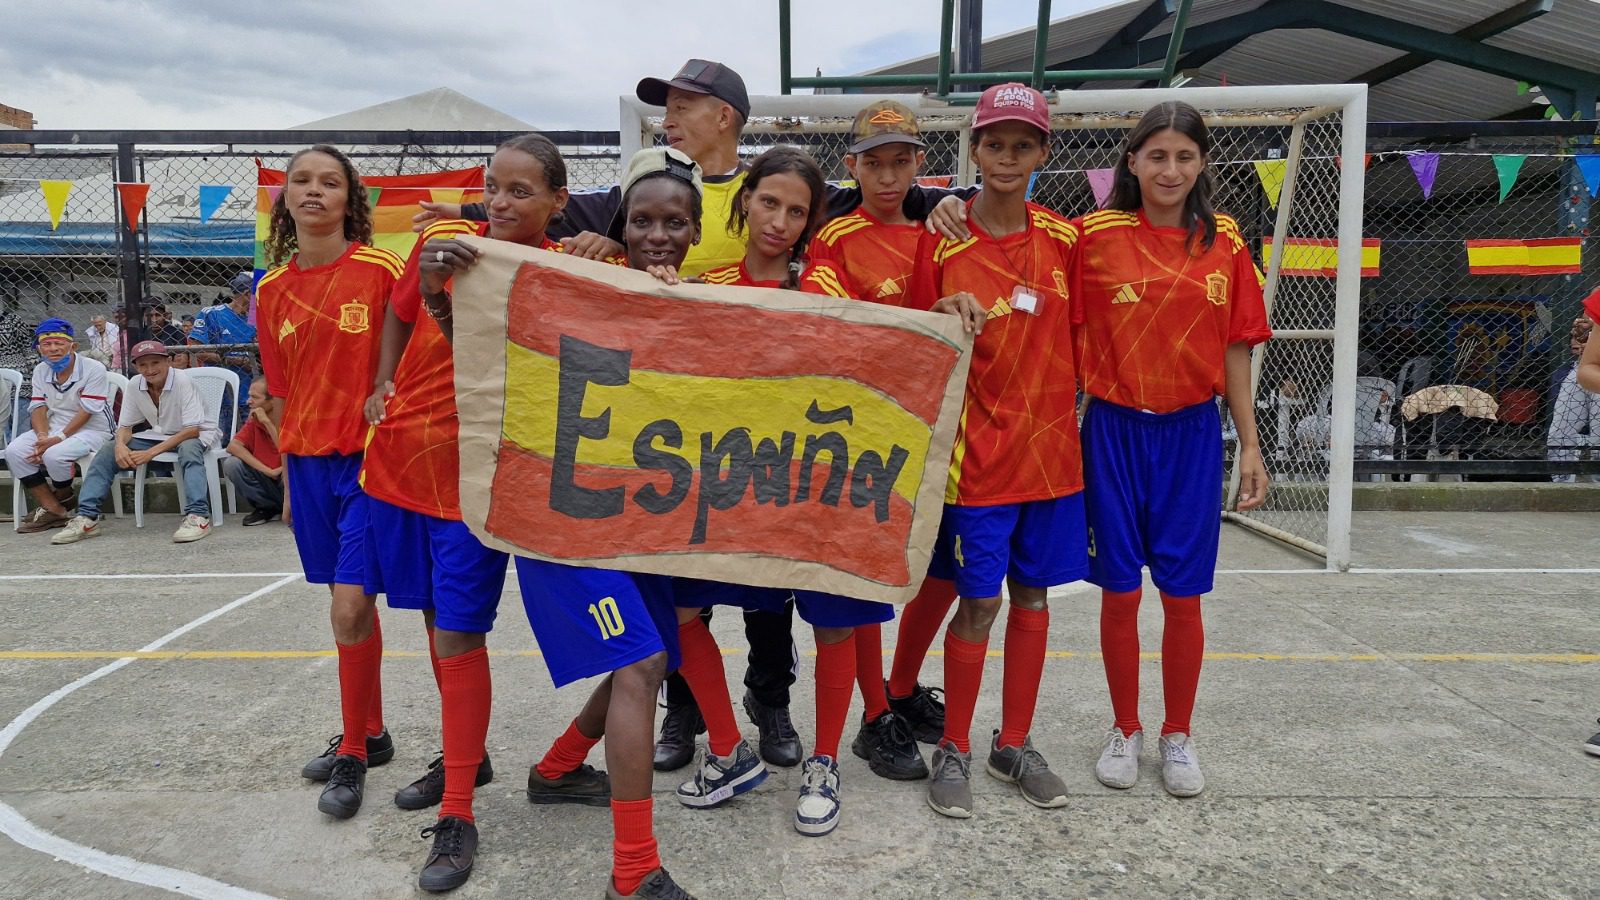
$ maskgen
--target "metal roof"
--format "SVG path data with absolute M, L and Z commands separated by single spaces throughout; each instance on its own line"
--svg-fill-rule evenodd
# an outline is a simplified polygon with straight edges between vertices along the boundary
M 1408 54 L 1403 50 L 1312 27 L 1258 32 L 1195 69 L 1180 60 L 1179 67 L 1195 85 L 1329 83 L 1345 82 Z M 1411 71 L 1373 85 L 1369 101 L 1369 118 L 1374 121 L 1484 120 L 1536 113 L 1530 94 L 1519 95 L 1515 80 L 1445 62 L 1430 61 Z M 1549 12 L 1482 40 L 1482 44 L 1592 73 L 1600 73 L 1600 0 L 1555 0 Z M 1070 62 L 1121 41 L 1118 36 L 1152 6 L 1151 0 L 1129 0 L 1052 22 L 1046 44 L 1048 68 L 1079 68 Z M 1523 4 L 1515 0 L 1332 0 L 1335 4 L 1405 22 L 1449 35 Z M 1032 68 L 1035 29 L 1028 28 L 983 41 L 982 66 L 988 71 L 1025 70 Z M 1261 9 L 1271 0 L 1194 0 L 1188 27 L 1191 34 L 1197 27 Z M 936 71 L 936 54 L 875 70 L 871 74 L 926 73 Z M 1134 40 L 1170 35 L 1173 17 L 1169 14 L 1151 28 L 1130 37 Z M 1103 82 L 1096 86 L 1109 88 L 1133 86 L 1127 82 Z M 1135 63 L 1160 65 L 1161 53 Z

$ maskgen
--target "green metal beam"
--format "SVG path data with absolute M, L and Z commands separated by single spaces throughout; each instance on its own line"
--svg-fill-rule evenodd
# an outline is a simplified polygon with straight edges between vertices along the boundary
M 1050 0 L 1039 0 L 1035 39 L 1032 76 L 1029 83 L 1036 89 L 1042 90 L 1044 86 L 1043 76 L 1046 66 L 1046 50 L 1050 27 Z
M 1456 32 L 1456 36 L 1477 41 L 1502 33 L 1547 13 L 1553 8 L 1554 0 L 1527 0 Z M 1410 53 L 1347 80 L 1347 83 L 1365 83 L 1370 86 L 1380 84 L 1420 67 L 1433 60 L 1421 54 Z
M 1103 44 L 1102 47 L 1117 45 L 1127 46 L 1136 44 L 1177 10 L 1178 0 L 1154 0 L 1142 10 L 1125 26 Z
M 778 0 L 780 53 L 780 93 L 786 95 L 792 94 L 791 36 L 791 0 Z
M 796 76 L 791 79 L 791 85 L 798 88 L 907 87 L 936 87 L 941 76 L 926 74 L 880 74 L 855 76 Z M 1044 86 L 1055 87 L 1066 83 L 1090 81 L 1138 80 L 1161 74 L 1158 68 L 1140 67 L 1123 69 L 1065 70 L 1047 70 L 1041 73 Z M 1029 82 L 1035 74 L 1031 71 L 998 71 L 994 72 L 960 73 L 962 80 L 976 83 Z
M 1171 85 L 1181 50 L 1190 12 L 1193 4 L 1193 0 L 1182 0 L 1176 13 L 1173 27 L 1169 37 L 1169 41 L 1160 82 L 1163 88 Z

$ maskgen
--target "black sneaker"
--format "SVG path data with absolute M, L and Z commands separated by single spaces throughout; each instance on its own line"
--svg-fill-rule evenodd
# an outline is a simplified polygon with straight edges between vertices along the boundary
M 394 802 L 400 809 L 417 810 L 428 808 L 442 802 L 444 790 L 444 780 L 443 758 L 439 756 L 429 764 L 428 773 L 395 793 Z M 481 787 L 493 781 L 493 769 L 487 753 L 479 766 L 474 787 Z
M 937 745 L 942 740 L 945 723 L 945 706 L 941 699 L 943 689 L 926 687 L 918 683 L 910 696 L 899 698 L 887 695 L 891 711 L 904 720 L 918 741 Z M 887 680 L 884 687 L 887 693 Z
M 638 898 L 638 900 L 695 900 L 694 896 L 675 883 L 664 867 L 654 871 L 641 882 L 633 894 L 625 895 L 619 894 L 609 878 L 606 896 L 607 900 L 626 900 L 626 898 Z
M 341 819 L 353 817 L 359 810 L 362 802 L 367 765 L 351 756 L 337 755 L 334 760 L 331 772 L 317 804 L 319 811 Z
M 436 892 L 450 891 L 464 884 L 470 876 L 478 843 L 478 833 L 474 824 L 454 816 L 444 816 L 434 825 L 421 831 L 422 838 L 433 837 L 433 844 L 419 876 L 419 886 L 423 891 Z
M 867 761 L 871 770 L 881 777 L 893 780 L 918 780 L 928 777 L 929 771 L 907 723 L 893 712 L 886 712 L 870 723 L 864 717 L 859 731 L 852 745 L 852 750 L 857 757 Z
M 792 724 L 788 709 L 784 707 L 771 707 L 759 702 L 748 689 L 743 696 L 743 706 L 752 723 L 758 727 L 760 734 L 759 742 L 760 756 L 770 764 L 782 767 L 795 767 L 804 759 L 799 737 Z
M 1591 755 L 1600 756 L 1600 733 L 1597 733 L 1588 739 L 1582 748 Z M 1600 723 L 1599 719 L 1596 723 Z
M 339 734 L 330 739 L 326 750 L 303 767 L 302 777 L 315 782 L 327 782 L 334 763 L 334 759 L 343 736 Z M 379 767 L 392 760 L 394 753 L 394 745 L 386 729 L 380 736 L 366 738 L 367 762 L 368 768 Z
M 576 804 L 603 807 L 609 806 L 611 801 L 611 788 L 608 774 L 587 764 L 581 764 L 578 768 L 551 781 L 539 774 L 536 767 L 530 767 L 527 794 L 529 801 L 536 804 Z
M 706 732 L 706 726 L 698 707 L 693 704 L 669 705 L 661 727 L 660 737 L 654 748 L 653 768 L 658 771 L 673 771 L 688 765 L 695 755 L 695 737 Z
M 242 523 L 245 526 L 255 526 L 267 523 L 278 517 L 281 513 L 277 510 L 265 509 L 255 509 L 245 517 Z

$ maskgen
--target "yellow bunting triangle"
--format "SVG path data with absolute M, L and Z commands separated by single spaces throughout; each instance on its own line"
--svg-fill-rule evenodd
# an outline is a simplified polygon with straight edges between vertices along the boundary
M 1270 205 L 1275 208 L 1278 203 L 1285 179 L 1287 162 L 1283 160 L 1258 160 L 1253 163 L 1259 179 L 1266 193 Z
M 57 230 L 64 212 L 68 197 L 74 185 L 72 181 L 66 180 L 41 180 L 39 184 L 50 216 L 52 231 Z

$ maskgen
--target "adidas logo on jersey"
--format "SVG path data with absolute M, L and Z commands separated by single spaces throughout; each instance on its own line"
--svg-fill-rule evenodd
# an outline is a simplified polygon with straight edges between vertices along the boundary
M 882 299 L 894 296 L 902 293 L 903 291 L 898 279 L 891 278 L 883 281 L 875 295 L 875 299 Z
M 992 319 L 1011 314 L 1013 309 L 1007 298 L 999 297 L 987 312 L 986 320 Z
M 1112 303 L 1115 305 L 1135 303 L 1139 302 L 1142 298 L 1139 292 L 1136 291 L 1131 283 L 1124 283 L 1117 291 L 1113 298 Z

